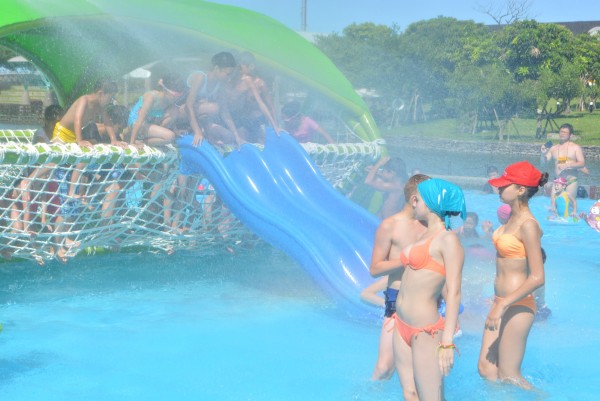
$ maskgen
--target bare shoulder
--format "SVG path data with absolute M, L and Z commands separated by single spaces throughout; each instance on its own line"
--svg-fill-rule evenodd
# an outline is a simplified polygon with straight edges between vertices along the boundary
M 439 235 L 439 243 L 445 246 L 462 246 L 460 239 L 458 235 L 455 231 L 451 230 L 445 230 L 444 232 Z
M 204 80 L 206 78 L 206 74 L 202 72 L 194 72 L 189 78 L 189 82 L 190 82 L 192 86 L 201 84 Z
M 394 216 L 390 216 L 382 220 L 380 223 L 377 231 L 381 232 L 386 231 L 393 231 L 394 228 L 396 223 L 395 224 Z
M 415 219 L 410 217 L 410 216 L 403 212 L 399 212 L 385 219 L 385 220 L 389 220 L 391 225 L 395 227 L 407 227 L 415 222 Z
M 523 222 L 521 225 L 520 229 L 523 234 L 537 234 L 541 236 L 542 231 L 538 221 L 533 217 L 531 217 Z

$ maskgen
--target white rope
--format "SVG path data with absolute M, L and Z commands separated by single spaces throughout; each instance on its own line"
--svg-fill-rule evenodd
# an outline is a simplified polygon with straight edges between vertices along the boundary
M 159 149 L 146 146 L 140 149 L 134 147 L 122 148 L 111 145 L 98 145 L 85 150 L 74 144 L 32 144 L 14 140 L 0 145 L 0 255 L 4 258 L 22 258 L 42 263 L 54 257 L 65 260 L 81 253 L 94 253 L 101 249 L 117 250 L 135 247 L 149 248 L 167 252 L 183 249 L 195 249 L 207 254 L 250 248 L 259 242 L 258 238 L 241 224 L 221 202 L 213 189 L 200 177 L 184 177 L 179 174 L 179 157 L 175 147 L 169 146 Z M 303 145 L 326 179 L 342 192 L 362 181 L 364 169 L 380 157 L 380 145 L 372 143 L 324 145 L 310 144 Z M 6 131 L 0 131 L 0 138 L 12 139 Z

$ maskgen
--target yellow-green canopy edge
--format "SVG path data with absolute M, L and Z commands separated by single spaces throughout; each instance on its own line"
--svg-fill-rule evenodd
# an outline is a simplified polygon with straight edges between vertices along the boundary
M 367 141 L 379 139 L 379 132 L 366 105 L 353 89 L 351 84 L 324 54 L 294 31 L 266 16 L 245 9 L 196 0 L 34 0 L 2 0 L 0 16 L 0 43 L 29 59 L 49 79 L 61 102 L 67 104 L 90 89 L 98 78 L 106 75 L 121 76 L 138 67 L 158 60 L 179 57 L 191 57 L 229 49 L 252 52 L 260 63 L 294 79 L 332 100 L 342 108 L 347 121 L 353 125 L 361 138 Z

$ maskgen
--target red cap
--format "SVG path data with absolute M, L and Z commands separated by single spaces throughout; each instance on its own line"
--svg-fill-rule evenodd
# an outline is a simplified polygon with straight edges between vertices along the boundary
M 526 161 L 521 161 L 508 166 L 501 177 L 495 178 L 488 181 L 491 186 L 498 187 L 503 187 L 512 184 L 516 184 L 529 187 L 538 187 L 542 173 L 538 170 L 530 163 Z

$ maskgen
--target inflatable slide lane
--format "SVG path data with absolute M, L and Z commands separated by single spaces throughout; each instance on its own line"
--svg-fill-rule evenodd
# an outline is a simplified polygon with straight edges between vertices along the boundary
M 292 137 L 284 133 L 277 135 L 270 129 L 263 151 L 249 144 L 223 157 L 205 140 L 199 147 L 192 147 L 192 136 L 183 137 L 177 142 L 186 172 L 201 173 L 213 184 L 223 202 L 245 225 L 270 244 L 284 251 L 304 268 L 323 290 L 341 305 L 345 306 L 349 313 L 357 317 L 375 316 L 380 314 L 374 307 L 362 303 L 359 298 L 360 291 L 373 282 L 368 272 L 374 236 L 379 222 L 377 218 L 339 193 L 324 179 L 307 153 Z

